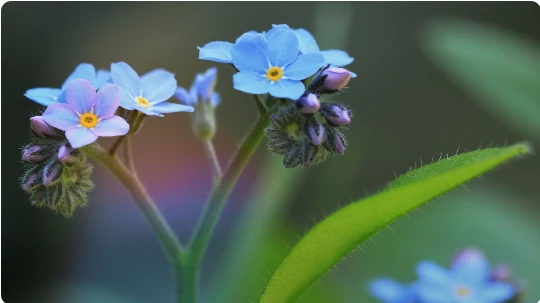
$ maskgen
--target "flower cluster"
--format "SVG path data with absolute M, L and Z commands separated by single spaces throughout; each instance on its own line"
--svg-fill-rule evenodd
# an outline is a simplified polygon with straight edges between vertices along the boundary
M 341 130 L 351 122 L 351 111 L 339 103 L 320 101 L 322 95 L 334 94 L 344 89 L 355 74 L 342 67 L 352 62 L 353 58 L 343 51 L 339 50 L 321 51 L 312 35 L 304 29 L 292 29 L 286 25 L 275 25 L 267 32 L 258 33 L 252 31 L 244 34 L 233 43 L 218 41 L 212 42 L 199 49 L 199 59 L 232 64 L 238 72 L 233 77 L 234 88 L 250 94 L 269 94 L 265 104 L 273 106 L 271 117 L 271 124 L 266 130 L 269 150 L 284 157 L 283 163 L 287 167 L 294 167 L 300 165 L 309 166 L 320 162 L 333 152 L 343 156 L 347 142 Z M 288 103 L 286 99 L 293 100 Z
M 385 303 L 503 303 L 515 302 L 519 295 L 519 287 L 512 280 L 510 272 L 506 266 L 498 266 L 491 269 L 484 255 L 476 249 L 465 249 L 455 257 L 449 270 L 429 261 L 420 262 L 417 267 L 418 281 L 406 285 L 402 285 L 389 278 L 380 278 L 371 283 L 371 293 Z

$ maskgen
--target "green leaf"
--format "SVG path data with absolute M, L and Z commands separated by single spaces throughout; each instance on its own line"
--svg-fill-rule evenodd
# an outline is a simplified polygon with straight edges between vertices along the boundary
M 509 147 L 484 149 L 450 157 L 412 171 L 398 178 L 380 193 L 349 205 L 332 214 L 314 227 L 302 238 L 285 258 L 269 280 L 259 302 L 264 303 L 283 303 L 292 302 L 313 283 L 363 242 L 389 224 L 419 206 L 479 175 L 511 159 L 530 152 L 530 147 L 525 144 L 518 144 Z
M 483 25 L 470 22 L 447 20 L 437 20 L 428 25 L 425 37 L 425 50 L 429 57 L 459 85 L 472 96 L 474 101 L 482 108 L 496 117 L 519 130 L 540 139 L 540 61 L 540 46 L 517 35 Z

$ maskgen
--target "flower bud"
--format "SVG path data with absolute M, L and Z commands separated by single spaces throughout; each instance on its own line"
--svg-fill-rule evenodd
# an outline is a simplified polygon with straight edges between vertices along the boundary
M 306 119 L 305 126 L 304 131 L 305 129 L 305 133 L 311 144 L 317 146 L 322 144 L 324 137 L 324 128 L 322 124 L 315 119 L 313 118 L 308 118 L 310 119 Z
M 66 144 L 61 146 L 58 150 L 57 157 L 59 162 L 63 164 L 76 162 L 77 160 L 76 154 L 78 153 L 78 149 L 74 149 L 68 144 Z
M 55 151 L 55 147 L 51 145 L 27 145 L 22 151 L 22 155 L 21 160 L 28 162 L 38 163 L 42 162 L 53 155 Z
M 196 110 L 192 115 L 192 128 L 197 138 L 204 140 L 213 138 L 215 134 L 216 130 L 215 111 L 215 106 L 210 103 L 200 103 L 195 106 Z
M 26 172 L 21 181 L 21 186 L 23 190 L 29 192 L 34 190 L 42 186 L 41 179 L 42 179 L 42 175 L 39 169 L 30 169 L 30 170 Z
M 335 126 L 342 126 L 349 125 L 351 121 L 350 115 L 349 114 L 349 110 L 338 104 L 332 103 L 323 103 L 320 110 L 321 114 L 330 125 Z
M 333 142 L 333 143 L 335 147 L 335 152 L 339 154 L 340 155 L 344 155 L 345 149 L 344 143 L 342 139 L 342 138 L 337 135 L 334 135 Z
M 331 67 L 326 69 L 321 73 L 321 77 L 325 77 L 322 86 L 325 89 L 331 91 L 337 91 L 343 89 L 348 83 L 351 77 L 351 73 L 348 69 Z
M 344 155 L 346 144 L 346 143 L 344 135 L 340 132 L 333 128 L 328 128 L 326 129 L 327 131 L 325 137 L 324 144 L 324 148 L 329 151 L 340 155 Z
M 48 187 L 53 185 L 57 183 L 60 179 L 62 174 L 63 168 L 62 164 L 60 162 L 56 161 L 52 161 L 50 162 L 44 166 L 43 171 L 42 182 L 44 186 Z
M 307 115 L 312 115 L 318 112 L 321 106 L 320 102 L 315 94 L 308 94 L 308 95 L 301 97 L 297 102 L 296 100 L 296 105 L 299 111 L 304 114 Z
M 41 138 L 55 137 L 58 136 L 58 133 L 55 128 L 54 128 L 45 122 L 42 116 L 35 116 L 31 118 L 30 117 L 30 121 L 31 125 L 30 124 L 31 129 L 35 135 Z
M 502 265 L 502 264 L 494 267 L 492 270 L 490 277 L 491 280 L 499 282 L 503 282 L 510 281 L 512 277 L 512 269 L 507 265 Z

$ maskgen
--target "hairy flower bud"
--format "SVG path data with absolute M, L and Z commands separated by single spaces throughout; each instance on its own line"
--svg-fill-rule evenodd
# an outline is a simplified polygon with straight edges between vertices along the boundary
M 304 128 L 305 133 L 311 144 L 317 146 L 322 144 L 324 137 L 324 128 L 322 124 L 314 118 L 310 118 L 306 120 Z
M 42 174 L 38 167 L 37 166 L 33 168 L 31 168 L 27 171 L 26 171 L 21 180 L 21 186 L 24 191 L 29 192 L 30 192 L 41 187 L 42 187 Z
M 60 179 L 62 175 L 63 167 L 61 163 L 57 161 L 51 161 L 45 165 L 43 169 L 42 182 L 44 186 L 48 187 L 53 185 L 57 183 Z
M 307 115 L 312 115 L 318 112 L 320 108 L 321 104 L 318 98 L 315 94 L 309 94 L 307 95 L 302 97 L 298 100 L 296 101 L 296 105 L 299 111 L 304 114 Z
M 30 117 L 31 129 L 35 135 L 41 138 L 45 138 L 56 137 L 58 136 L 58 133 L 55 128 L 51 126 L 45 122 L 42 116 L 35 116 L 31 118 Z
M 321 77 L 325 77 L 323 81 L 322 86 L 325 90 L 333 91 L 337 91 L 343 89 L 348 83 L 351 77 L 351 73 L 348 69 L 331 67 L 322 71 Z
M 323 146 L 329 151 L 340 155 L 344 155 L 346 144 L 345 136 L 335 128 L 329 127 L 327 127 Z
M 77 159 L 76 154 L 78 153 L 78 149 L 74 149 L 68 144 L 64 144 L 59 147 L 57 155 L 57 158 L 59 162 L 64 164 L 77 162 Z
M 52 145 L 29 145 L 24 148 L 23 147 L 21 159 L 27 162 L 38 163 L 42 162 L 50 157 L 55 153 L 56 147 Z
M 320 113 L 330 125 L 335 126 L 344 126 L 349 125 L 351 121 L 350 112 L 344 107 L 338 104 L 332 103 L 323 103 L 321 106 Z

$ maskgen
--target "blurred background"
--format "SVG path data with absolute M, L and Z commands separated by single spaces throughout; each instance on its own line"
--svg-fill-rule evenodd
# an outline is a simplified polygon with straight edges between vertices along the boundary
M 78 64 L 85 61 L 107 70 L 112 62 L 125 61 L 141 74 L 159 67 L 175 72 L 179 86 L 189 87 L 195 74 L 215 65 L 211 62 L 198 60 L 197 47 L 215 40 L 234 41 L 242 32 L 268 30 L 272 24 L 287 23 L 293 28 L 304 27 L 314 34 L 322 49 L 337 48 L 346 50 L 356 60 L 348 67 L 359 75 L 338 98 L 353 108 L 355 115 L 348 136 L 350 144 L 345 156 L 335 157 L 314 168 L 282 169 L 280 157 L 272 156 L 261 146 L 232 194 L 207 253 L 203 267 L 201 293 L 203 303 L 255 302 L 265 281 L 289 249 L 311 226 L 339 207 L 380 190 L 399 173 L 447 154 L 528 141 L 538 150 L 540 142 L 540 11 L 534 2 L 420 3 L 267 2 L 203 3 L 38 3 L 8 2 L 2 8 L 2 243 L 2 299 L 9 303 L 73 303 L 174 302 L 173 274 L 149 227 L 120 184 L 100 165 L 94 172 L 95 187 L 89 204 L 69 220 L 48 210 L 31 207 L 25 194 L 17 185 L 22 172 L 19 148 L 28 141 L 29 117 L 44 109 L 23 96 L 24 90 L 35 87 L 59 87 Z M 454 252 L 469 245 L 483 249 L 494 264 L 506 262 L 529 287 L 525 303 L 540 299 L 540 157 L 533 155 L 488 174 L 410 214 L 360 247 L 300 298 L 298 302 L 376 302 L 368 293 L 368 281 L 379 276 L 391 276 L 403 282 L 412 281 L 416 262 L 428 258 L 446 266 Z M 192 134 L 187 113 L 149 119 L 134 140 L 134 154 L 140 177 L 183 242 L 188 239 L 212 184 L 202 147 Z M 249 96 L 232 89 L 232 68 L 218 64 L 219 72 L 218 86 L 223 101 L 218 111 L 219 128 L 215 143 L 223 166 L 257 115 L 256 107 Z M 104 146 L 113 141 L 100 139 Z

